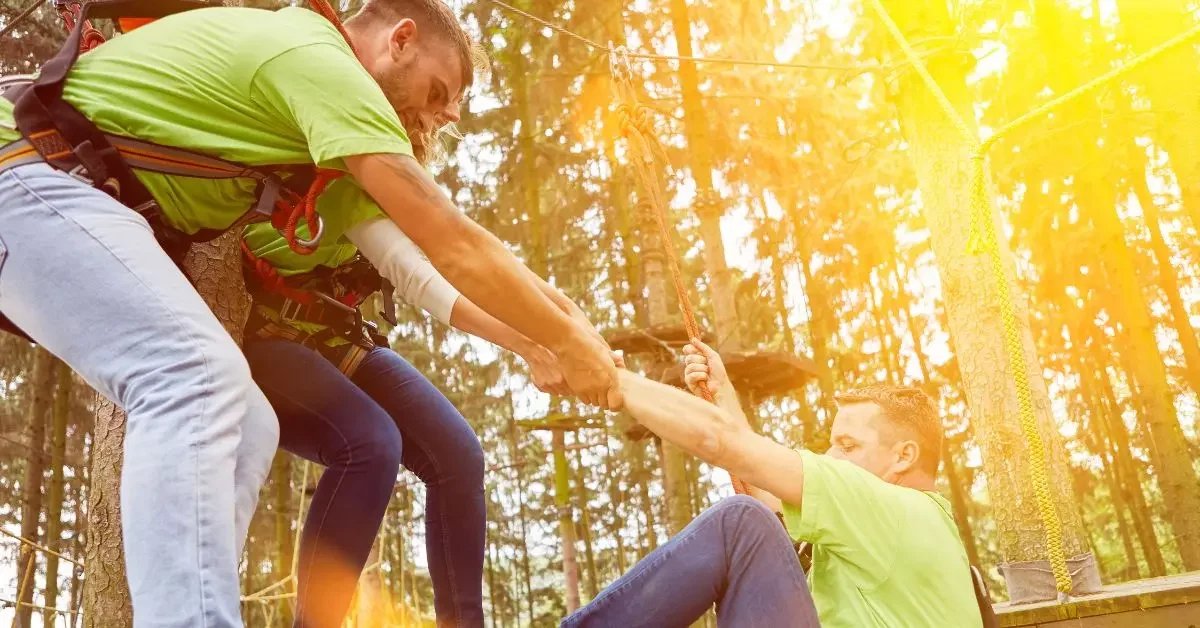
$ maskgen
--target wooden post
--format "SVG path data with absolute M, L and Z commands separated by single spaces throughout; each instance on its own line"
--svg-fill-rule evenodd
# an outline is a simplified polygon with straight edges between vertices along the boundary
M 65 493 L 64 463 L 66 448 L 66 432 L 72 394 L 72 370 L 63 363 L 56 360 L 57 382 L 53 415 L 53 422 L 51 444 L 51 479 L 47 497 L 46 518 L 46 547 L 55 552 L 60 551 L 62 531 L 62 509 Z M 44 598 L 48 607 L 58 608 L 59 587 L 58 579 L 59 558 L 47 553 L 47 560 Z M 43 622 L 48 627 L 55 626 L 56 614 L 52 611 L 43 611 Z
M 22 490 L 21 537 L 34 542 L 40 542 L 40 522 L 43 503 L 42 495 L 43 477 L 50 461 L 45 454 L 45 442 L 46 426 L 54 400 L 54 391 L 57 359 L 40 346 L 35 348 L 32 378 L 28 384 L 32 399 L 26 426 L 27 442 L 32 454 L 27 457 Z M 21 584 L 15 618 L 16 625 L 24 627 L 31 626 L 33 593 L 36 581 L 34 574 L 37 565 L 36 552 L 32 547 L 22 544 L 19 550 L 17 564 L 23 567 L 18 580 Z

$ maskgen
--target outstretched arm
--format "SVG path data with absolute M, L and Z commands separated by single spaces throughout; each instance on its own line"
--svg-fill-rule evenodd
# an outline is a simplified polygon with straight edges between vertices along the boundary
M 717 406 L 742 423 L 749 425 L 737 393 L 718 353 L 699 340 L 692 340 L 691 344 L 684 346 L 685 359 L 684 381 L 690 391 L 698 397 L 701 385 L 712 388 Z M 746 484 L 747 493 L 776 512 L 782 512 L 783 506 L 782 501 L 775 495 L 770 492 L 752 484 Z
M 347 230 L 346 237 L 396 289 L 400 298 L 423 309 L 442 322 L 508 350 L 522 357 L 529 365 L 533 383 L 541 390 L 555 394 L 569 394 L 552 353 L 502 322 L 491 316 L 461 294 L 440 275 L 416 245 L 387 217 L 378 217 L 363 221 Z
M 465 296 L 501 321 L 555 354 L 568 385 L 585 402 L 607 407 L 608 394 L 614 386 L 616 371 L 607 346 L 585 330 L 553 300 L 547 296 L 528 270 L 492 235 L 458 211 L 434 180 L 413 158 L 394 154 L 371 154 L 345 158 L 346 165 L 355 178 L 397 225 L 424 251 L 435 268 Z
M 753 432 L 742 416 L 735 416 L 721 408 L 676 388 L 650 380 L 628 371 L 621 371 L 619 375 L 620 389 L 625 408 L 635 420 L 663 439 L 710 464 L 723 468 L 747 482 L 768 491 L 789 504 L 800 506 L 803 492 L 803 461 L 799 453 Z

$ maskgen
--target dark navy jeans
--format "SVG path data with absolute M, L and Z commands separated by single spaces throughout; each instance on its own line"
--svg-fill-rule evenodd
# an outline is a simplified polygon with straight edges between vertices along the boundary
M 819 621 L 805 576 L 787 533 L 774 514 L 763 504 L 745 495 L 727 498 L 704 512 L 666 544 L 652 552 L 590 602 L 562 622 L 562 628 L 685 628 L 701 617 L 714 603 L 717 607 L 718 626 L 736 628 L 819 628 Z
M 328 468 L 319 481 L 303 530 L 299 555 L 296 626 L 306 628 L 340 627 L 384 516 L 401 464 L 426 483 L 426 547 L 439 627 L 483 627 L 482 580 L 485 535 L 484 458 L 477 436 L 459 412 L 431 382 L 391 349 L 372 350 L 349 380 L 316 351 L 286 340 L 251 340 L 244 349 L 254 378 L 279 416 L 281 448 Z

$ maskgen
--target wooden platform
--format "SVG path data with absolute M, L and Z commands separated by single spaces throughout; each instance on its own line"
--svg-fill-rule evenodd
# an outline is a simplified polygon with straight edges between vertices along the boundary
M 1200 628 L 1200 571 L 1191 573 L 1106 586 L 1100 593 L 1075 598 L 1063 605 L 1051 602 L 1014 606 L 1004 603 L 994 605 L 1000 625 L 1006 628 L 1026 627 L 1049 628 Z
M 685 327 L 681 324 L 667 324 L 640 329 L 627 329 L 611 332 L 604 336 L 612 349 L 630 354 L 646 353 L 658 351 L 667 351 L 680 348 L 688 343 L 689 339 Z M 701 340 L 710 344 L 713 340 L 711 333 L 704 331 Z

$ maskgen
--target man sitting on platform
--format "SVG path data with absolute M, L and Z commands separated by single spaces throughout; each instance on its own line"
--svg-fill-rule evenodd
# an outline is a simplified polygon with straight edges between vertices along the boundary
M 738 627 L 914 628 L 933 627 L 977 628 L 982 621 L 964 548 L 945 499 L 934 492 L 942 436 L 940 422 L 930 399 L 921 390 L 891 386 L 875 386 L 844 393 L 831 430 L 831 447 L 825 455 L 789 449 L 751 430 L 718 354 L 696 340 L 685 349 L 685 383 L 694 391 L 705 384 L 717 393 L 716 407 L 679 390 L 621 370 L 619 393 L 610 399 L 610 408 L 623 404 L 635 420 L 663 439 L 753 485 L 750 496 L 733 496 L 708 509 L 665 545 L 658 548 L 564 622 L 562 626 L 687 627 L 716 603 L 719 625 Z M 792 538 L 813 544 L 813 562 L 807 578 L 793 549 Z M 781 512 L 787 529 L 776 518 Z

